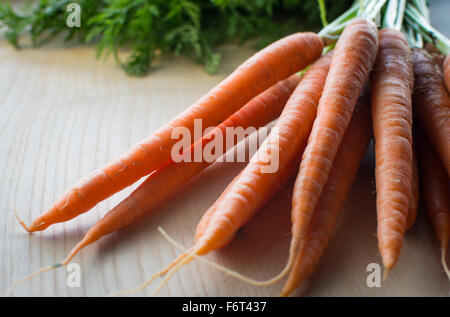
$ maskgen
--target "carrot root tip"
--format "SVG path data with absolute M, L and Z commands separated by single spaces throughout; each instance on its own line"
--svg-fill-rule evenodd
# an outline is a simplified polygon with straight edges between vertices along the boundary
M 383 281 L 386 281 L 388 277 L 390 270 L 389 268 L 385 268 L 383 276 Z
M 26 225 L 25 223 L 20 217 L 17 212 L 16 208 L 14 206 L 13 211 L 13 212 L 20 225 L 28 232 L 31 233 L 35 230 L 32 230 L 30 226 Z
M 152 276 L 146 281 L 137 287 L 134 288 L 113 293 L 111 293 L 107 296 L 114 297 L 116 297 L 133 294 L 143 290 L 148 286 L 157 278 L 164 275 L 168 272 L 183 259 L 186 255 L 186 253 L 183 253 L 169 265 Z
M 160 272 L 157 273 L 151 277 L 145 282 L 139 286 L 132 289 L 129 289 L 113 293 L 108 294 L 108 297 L 121 297 L 127 295 L 133 294 L 143 290 L 149 285 L 153 282 L 153 280 L 162 275 L 164 275 Z
M 289 292 L 287 292 L 284 290 L 277 296 L 280 297 L 288 297 L 289 296 Z
M 185 259 L 182 263 L 186 264 L 194 259 L 198 259 L 199 261 L 209 265 L 214 268 L 226 274 L 244 282 L 251 285 L 260 287 L 264 286 L 268 286 L 274 284 L 283 278 L 291 268 L 293 258 L 290 258 L 287 265 L 285 267 L 278 275 L 268 280 L 261 281 L 252 279 L 243 275 L 238 272 L 234 271 L 219 264 L 208 260 L 196 254 L 196 249 L 193 248 L 189 250 L 176 241 L 171 237 L 160 226 L 158 229 L 165 238 L 173 245 L 185 253 L 189 260 Z M 175 269 L 175 267 L 171 270 L 178 270 L 182 266 L 180 262 Z M 163 279 L 168 280 L 168 276 Z M 175 273 L 168 273 L 167 275 Z M 160 283 L 163 284 L 163 281 Z
M 441 253 L 441 262 L 444 270 L 450 282 L 450 271 L 447 264 L 446 259 L 446 246 L 442 246 Z
M 5 297 L 9 297 L 12 293 L 15 288 L 21 284 L 22 284 L 41 274 L 55 269 L 64 266 L 60 263 L 58 263 L 50 266 L 45 267 L 38 270 L 13 283 L 5 293 Z
M 167 283 L 173 275 L 174 274 L 182 267 L 187 264 L 192 260 L 195 258 L 191 255 L 193 254 L 188 254 L 186 258 L 181 258 L 177 259 L 176 263 L 167 273 L 162 280 L 157 286 L 150 296 L 155 297 L 156 297 L 162 289 Z

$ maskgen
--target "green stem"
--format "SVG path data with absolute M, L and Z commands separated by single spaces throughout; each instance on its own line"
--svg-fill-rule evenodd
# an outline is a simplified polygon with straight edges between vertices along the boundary
M 423 46 L 423 39 L 420 33 L 416 32 L 411 26 L 407 25 L 405 26 L 404 27 L 403 32 L 405 35 L 406 40 L 407 40 L 409 45 L 413 48 L 422 48 Z
M 383 27 L 386 28 L 390 28 L 394 29 L 396 20 L 397 12 L 399 4 L 399 0 L 389 0 L 385 14 L 383 22 Z
M 450 54 L 450 41 L 442 34 L 438 31 L 432 27 L 428 20 L 421 14 L 415 6 L 410 3 L 409 2 L 405 11 L 405 18 L 412 28 L 421 33 L 425 40 L 433 43 L 437 47 L 439 51 L 445 55 Z
M 389 0 L 384 17 L 383 23 L 383 27 L 385 28 L 389 28 L 394 29 L 400 31 L 402 27 L 404 15 L 404 13 L 406 5 L 406 0 Z
M 415 22 L 413 19 L 411 19 L 407 14 L 405 17 L 405 21 L 406 21 L 408 26 L 412 29 L 413 29 L 416 34 L 420 34 L 426 42 L 433 42 L 432 36 L 431 38 L 428 33 L 424 32 Z
M 361 3 L 358 13 L 358 16 L 367 18 L 368 13 L 370 13 L 374 8 L 378 0 L 363 0 Z
M 404 18 L 404 14 L 406 6 L 406 0 L 400 0 L 399 2 L 396 19 L 395 22 L 395 29 L 400 31 L 403 23 Z
M 388 0 L 377 0 L 379 1 L 374 1 L 373 8 L 362 13 L 362 17 L 364 17 L 368 19 L 369 20 L 373 21 L 387 1 Z
M 342 14 L 342 15 L 322 29 L 317 35 L 321 36 L 328 44 L 336 42 L 342 32 L 347 25 L 352 19 L 356 17 L 360 17 L 365 18 L 370 20 L 374 20 L 387 0 L 358 0 L 354 2 L 352 7 Z
M 429 11 L 426 0 L 410 0 L 413 5 L 418 9 L 423 17 L 428 21 L 430 21 Z
M 325 5 L 324 0 L 318 0 L 318 4 L 320 12 L 320 16 L 323 27 L 326 27 L 328 24 L 326 14 L 326 9 Z
M 337 41 L 339 35 L 342 31 L 347 23 L 346 22 L 354 18 L 359 8 L 359 4 L 360 0 L 356 0 L 350 9 L 349 9 L 336 19 L 321 30 L 318 34 L 328 42 L 332 43 Z

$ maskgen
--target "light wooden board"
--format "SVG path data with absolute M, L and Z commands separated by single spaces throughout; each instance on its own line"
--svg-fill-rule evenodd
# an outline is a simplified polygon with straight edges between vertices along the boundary
M 232 71 L 235 67 L 253 52 L 247 48 L 223 47 L 224 59 L 218 75 L 209 77 L 198 65 L 184 59 L 168 59 L 156 66 L 150 75 L 140 79 L 128 77 L 111 62 L 104 63 L 96 60 L 94 49 L 87 47 L 72 47 L 68 51 L 59 42 L 38 50 L 16 51 L 2 41 L 0 45 L 0 182 L 0 290 L 2 294 L 12 282 L 39 268 L 61 260 L 88 228 L 130 192 L 129 188 L 100 204 L 89 212 L 69 222 L 52 226 L 45 232 L 29 235 L 18 224 L 12 212 L 14 205 L 27 223 L 46 208 L 76 180 L 118 155 L 159 127 L 191 104 Z M 235 175 L 244 167 L 245 163 L 217 163 L 208 169 L 145 221 L 107 237 L 87 248 L 73 260 L 81 266 L 81 288 L 69 288 L 66 283 L 67 273 L 64 268 L 45 274 L 17 288 L 14 296 L 100 296 L 135 286 L 176 257 L 180 253 L 166 241 L 156 229 L 160 225 L 185 246 L 191 245 L 198 220 Z M 328 296 L 449 296 L 449 285 L 440 266 L 438 245 L 429 225 L 421 212 L 415 227 L 407 234 L 399 263 L 380 288 L 369 288 L 366 283 L 368 263 L 380 263 L 376 237 L 376 217 L 372 151 L 364 161 L 342 214 L 337 232 L 309 286 L 294 295 Z M 276 195 L 238 235 L 231 245 L 207 257 L 253 278 L 266 279 L 276 274 L 285 264 L 290 236 L 290 183 Z M 192 263 L 176 274 L 161 294 L 167 296 L 276 296 L 283 284 L 265 288 L 251 287 L 199 263 Z M 150 295 L 151 287 L 138 295 Z

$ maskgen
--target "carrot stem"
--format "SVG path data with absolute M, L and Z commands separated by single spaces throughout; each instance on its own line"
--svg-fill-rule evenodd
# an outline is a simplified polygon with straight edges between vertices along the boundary
M 327 44 L 331 44 L 337 42 L 339 36 L 343 31 L 348 24 L 356 17 L 361 17 L 373 21 L 380 12 L 387 0 L 356 0 L 353 4 L 349 9 L 331 23 L 327 25 L 317 34 L 323 38 L 323 39 Z M 402 18 L 400 19 L 396 16 L 399 21 L 397 22 L 401 24 Z
M 421 33 L 414 30 L 414 28 L 409 25 L 406 25 L 404 29 L 404 33 L 410 47 L 415 48 L 422 48 L 423 46 L 423 39 Z
M 428 42 L 432 42 L 444 55 L 450 54 L 450 40 L 446 38 L 443 34 L 436 30 L 423 15 L 412 3 L 408 3 L 406 7 L 405 14 L 405 18 L 408 23 L 414 28 L 421 33 Z
M 324 0 L 318 0 L 319 12 L 320 10 L 320 16 L 323 27 L 326 27 L 328 24 L 326 14 L 326 8 Z
M 329 42 L 332 43 L 336 42 L 339 36 L 338 36 L 343 30 L 345 26 L 344 24 L 348 21 L 355 17 L 357 12 L 359 8 L 359 1 L 355 1 L 354 5 L 335 20 L 322 29 L 318 34 L 320 36 Z
M 402 22 L 403 22 L 404 12 L 406 5 L 406 0 L 389 0 L 384 17 L 383 23 L 383 27 L 386 28 L 390 28 L 399 31 L 401 30 Z

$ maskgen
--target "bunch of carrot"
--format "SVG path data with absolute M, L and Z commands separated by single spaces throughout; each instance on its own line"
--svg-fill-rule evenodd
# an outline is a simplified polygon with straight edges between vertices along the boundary
M 196 103 L 163 127 L 121 156 L 95 171 L 68 190 L 51 208 L 28 225 L 18 218 L 28 232 L 42 231 L 51 225 L 71 219 L 89 210 L 103 200 L 147 175 L 147 179 L 133 192 L 92 227 L 63 261 L 40 270 L 15 283 L 13 287 L 39 274 L 68 264 L 81 249 L 110 233 L 136 222 L 150 213 L 213 162 L 175 162 L 170 156 L 176 140 L 171 137 L 176 128 L 186 128 L 193 134 L 195 119 L 201 119 L 204 126 L 215 126 L 208 134 L 192 142 L 187 155 L 212 143 L 216 136 L 230 127 L 261 127 L 279 117 L 272 131 L 246 166 L 205 213 L 198 225 L 194 244 L 166 268 L 157 273 L 136 290 L 142 289 L 159 276 L 165 276 L 156 289 L 155 294 L 180 267 L 197 258 L 243 281 L 260 286 L 272 284 L 289 275 L 280 295 L 287 296 L 313 273 L 335 229 L 335 225 L 372 136 L 375 144 L 378 230 L 378 244 L 386 275 L 395 265 L 399 257 L 405 233 L 415 222 L 420 191 L 425 208 L 439 240 L 442 251 L 442 263 L 450 279 L 445 259 L 450 231 L 449 189 L 450 161 L 450 48 L 449 41 L 429 25 L 426 3 L 420 0 L 359 0 L 345 13 L 318 33 L 298 33 L 285 37 L 256 53 Z M 288 260 L 285 267 L 278 275 L 267 281 L 256 281 L 203 259 L 203 255 L 224 247 L 264 204 L 293 175 L 297 175 L 292 196 L 292 237 Z M 422 48 L 424 40 L 435 44 L 437 51 L 446 55 L 444 62 Z M 263 172 L 270 165 L 276 151 L 279 169 L 273 172 Z M 385 18 L 379 30 L 374 22 L 380 15 Z M 230 144 L 223 140 L 223 145 L 227 150 L 237 143 Z

